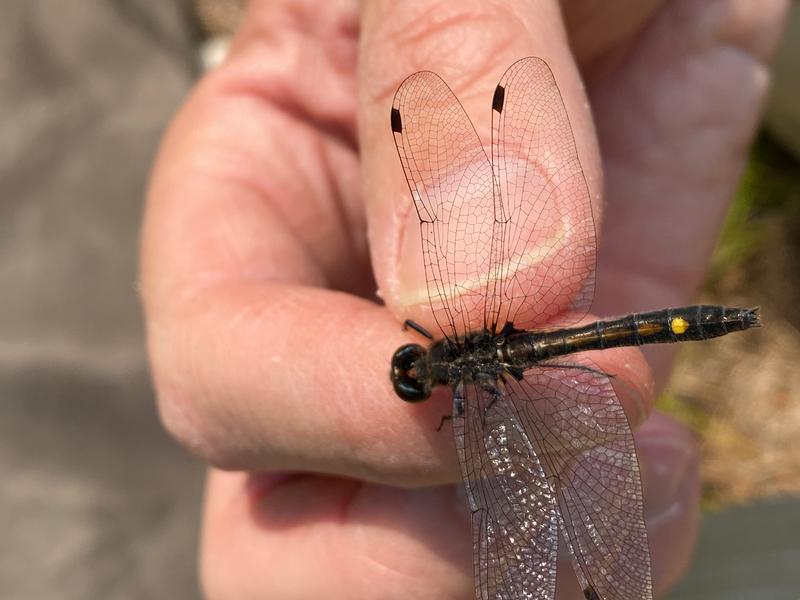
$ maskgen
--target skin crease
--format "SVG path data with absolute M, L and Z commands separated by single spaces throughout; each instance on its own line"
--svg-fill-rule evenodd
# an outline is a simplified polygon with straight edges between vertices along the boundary
M 541 55 L 553 69 L 571 118 L 582 163 L 603 224 L 595 313 L 609 315 L 687 303 L 700 279 L 757 119 L 766 81 L 765 63 L 779 36 L 786 2 L 737 0 L 628 2 L 612 14 L 596 0 L 566 0 L 564 20 L 554 2 L 383 2 L 253 0 L 227 63 L 198 84 L 166 135 L 152 176 L 143 231 L 141 282 L 154 380 L 164 426 L 184 445 L 210 464 L 201 552 L 201 579 L 205 595 L 213 600 L 271 598 L 470 598 L 473 590 L 467 512 L 455 488 L 458 472 L 451 435 L 434 431 L 441 415 L 451 410 L 446 392 L 416 406 L 396 399 L 387 376 L 389 356 L 400 344 L 420 339 L 400 328 L 398 318 L 425 317 L 425 307 L 403 305 L 423 284 L 420 261 L 395 249 L 404 237 L 418 234 L 388 125 L 390 97 L 403 77 L 424 67 L 438 72 L 452 87 L 485 140 L 492 91 L 503 71 L 520 56 Z M 697 526 L 696 446 L 688 433 L 666 417 L 650 414 L 653 395 L 669 369 L 669 349 L 650 351 L 655 383 L 640 352 L 625 348 L 598 354 L 593 359 L 618 377 L 621 398 L 636 431 L 657 590 L 664 590 L 685 569 Z M 561 563 L 558 598 L 579 598 L 570 567 Z M 387 306 L 379 306 L 370 298 L 377 282 Z M 580 82 L 575 55 L 588 86 L 588 100 Z M 573 54 L 567 44 L 564 21 L 572 34 Z

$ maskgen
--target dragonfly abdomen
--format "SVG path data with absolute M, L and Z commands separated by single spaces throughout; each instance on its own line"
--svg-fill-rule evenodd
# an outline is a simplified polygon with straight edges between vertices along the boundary
M 735 308 L 712 305 L 696 305 L 686 307 L 665 309 L 646 313 L 636 313 L 612 320 L 600 321 L 583 326 L 539 333 L 525 333 L 509 338 L 506 350 L 507 360 L 513 364 L 523 361 L 532 363 L 552 357 L 589 350 L 600 350 L 614 347 L 704 340 L 761 325 L 757 308 Z

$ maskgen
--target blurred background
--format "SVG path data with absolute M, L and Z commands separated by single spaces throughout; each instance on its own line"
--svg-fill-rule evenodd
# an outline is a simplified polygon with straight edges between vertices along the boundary
M 161 132 L 197 77 L 220 61 L 241 14 L 241 0 L 71 0 L 68 7 L 56 0 L 5 0 L 0 7 L 0 119 L 4 141 L 0 146 L 0 451 L 0 599 L 197 599 L 195 564 L 203 469 L 166 438 L 157 421 L 145 361 L 140 311 L 135 288 L 138 227 L 147 175 Z M 702 440 L 705 518 L 694 569 L 670 599 L 799 599 L 800 591 L 800 285 L 800 7 L 794 6 L 790 27 L 775 63 L 777 76 L 762 128 L 700 300 L 738 305 L 762 305 L 766 326 L 752 335 L 727 337 L 711 345 L 684 348 L 660 406 L 690 426 Z

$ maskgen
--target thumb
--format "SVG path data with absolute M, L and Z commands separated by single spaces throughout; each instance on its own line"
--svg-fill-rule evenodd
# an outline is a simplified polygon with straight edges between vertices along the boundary
M 496 265 L 497 239 L 491 230 L 497 217 L 492 200 L 491 164 L 487 158 L 491 145 L 491 97 L 506 66 L 527 55 L 541 56 L 549 66 L 561 92 L 574 136 L 573 153 L 577 150 L 590 189 L 582 194 L 598 200 L 600 185 L 599 159 L 585 95 L 567 42 L 557 2 L 539 2 L 535 8 L 524 2 L 510 2 L 491 7 L 477 0 L 437 3 L 435 13 L 423 2 L 370 2 L 363 8 L 359 78 L 359 132 L 363 164 L 363 176 L 374 271 L 385 302 L 398 317 L 413 319 L 434 331 L 482 327 L 486 278 L 510 277 L 527 268 L 532 274 L 519 278 L 523 287 L 549 288 L 540 277 L 546 270 L 532 263 L 543 250 L 529 247 L 543 244 L 528 230 L 525 240 L 513 240 L 521 254 L 501 266 L 502 272 L 490 273 L 490 266 Z M 399 165 L 389 120 L 395 91 L 403 78 L 420 69 L 433 71 L 442 78 L 428 74 L 409 79 L 395 103 L 406 98 L 407 127 L 416 127 L 416 150 L 406 169 L 416 169 L 420 182 L 413 198 Z M 523 289 L 519 293 L 532 305 L 558 307 L 559 311 L 570 307 Z M 570 282 L 563 296 L 579 294 L 575 286 L 587 274 Z M 542 217 L 534 234 L 548 236 Z M 540 321 L 555 315 L 529 314 L 529 319 Z M 437 305 L 432 312 L 428 302 L 429 290 Z M 420 220 L 432 222 L 423 224 L 423 241 L 419 236 Z M 445 80 L 462 104 L 450 95 Z M 596 221 L 599 217 L 599 205 L 594 207 Z M 426 204 L 425 194 L 436 197 Z M 527 244 L 527 259 L 520 260 Z M 433 282 L 430 291 L 425 280 Z M 524 211 L 531 207 L 512 207 Z

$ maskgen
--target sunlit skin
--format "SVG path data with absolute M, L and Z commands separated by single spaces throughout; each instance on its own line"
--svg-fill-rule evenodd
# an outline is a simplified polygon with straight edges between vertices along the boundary
M 602 238 L 594 313 L 605 316 L 689 303 L 703 272 L 754 130 L 768 75 L 764 64 L 778 40 L 785 0 L 621 1 L 569 0 L 562 18 L 554 1 L 489 3 L 479 0 L 429 2 L 253 0 L 227 62 L 197 85 L 166 135 L 152 177 L 143 232 L 141 285 L 155 385 L 163 424 L 180 442 L 210 465 L 201 548 L 201 579 L 206 596 L 214 600 L 272 598 L 470 598 L 473 588 L 468 517 L 455 488 L 459 472 L 451 434 L 435 430 L 451 404 L 445 390 L 420 406 L 397 399 L 387 376 L 393 350 L 421 337 L 400 327 L 405 318 L 434 330 L 426 304 L 408 304 L 427 297 L 418 248 L 418 227 L 387 121 L 392 94 L 404 76 L 422 69 L 434 70 L 450 83 L 486 143 L 490 117 L 487 102 L 502 70 L 521 56 L 541 56 L 557 74 L 595 206 Z M 592 356 L 599 368 L 618 377 L 626 411 L 634 428 L 643 475 L 656 588 L 662 591 L 684 571 L 696 533 L 698 492 L 695 444 L 689 434 L 666 417 L 651 414 L 653 397 L 669 371 L 670 348 L 648 351 L 653 374 L 639 351 L 624 347 Z M 560 598 L 573 598 L 577 590 L 564 586 Z M 572 34 L 573 52 L 567 47 L 564 22 Z M 386 305 L 375 303 L 376 284 Z

